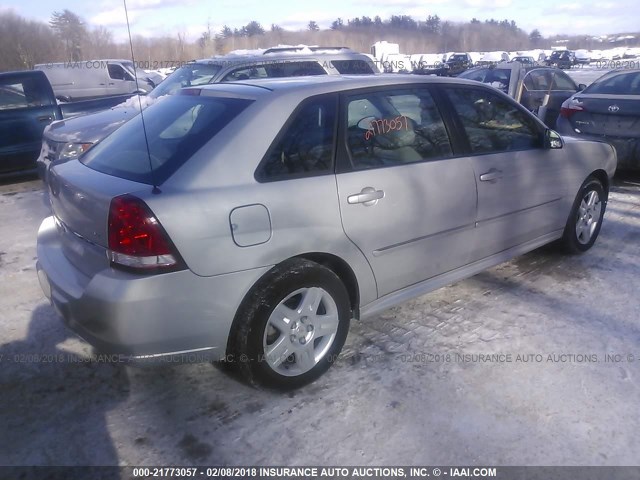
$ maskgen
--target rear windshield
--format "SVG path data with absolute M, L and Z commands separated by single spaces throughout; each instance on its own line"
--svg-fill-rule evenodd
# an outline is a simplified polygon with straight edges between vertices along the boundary
M 176 95 L 150 106 L 144 113 L 144 124 L 147 140 L 145 138 L 141 115 L 136 116 L 90 150 L 80 160 L 84 165 L 103 173 L 147 184 L 161 184 L 252 102 L 252 100 L 229 98 L 205 97 L 186 95 Z M 153 174 L 149 167 L 153 165 Z
M 584 90 L 584 93 L 597 94 L 630 95 L 640 95 L 640 72 L 630 72 L 626 73 L 615 73 L 610 76 L 601 78 L 600 80 L 597 80 Z
M 203 85 L 210 83 L 214 76 L 221 70 L 222 66 L 213 62 L 207 63 L 197 63 L 184 65 L 176 70 L 171 74 L 154 89 L 149 94 L 150 97 L 155 98 L 165 95 L 173 95 L 180 89 L 184 87 Z

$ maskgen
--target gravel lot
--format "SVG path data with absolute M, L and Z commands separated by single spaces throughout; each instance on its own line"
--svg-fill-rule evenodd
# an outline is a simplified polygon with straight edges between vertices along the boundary
M 299 391 L 285 395 L 244 385 L 219 367 L 206 364 L 137 368 L 87 361 L 92 349 L 65 329 L 41 293 L 35 270 L 35 238 L 39 222 L 48 214 L 39 181 L 14 181 L 0 186 L 0 331 L 0 396 L 0 465 L 187 465 L 191 464 L 358 465 L 442 464 L 527 465 L 637 465 L 640 457 L 638 402 L 640 391 L 640 303 L 637 290 L 640 268 L 640 177 L 628 176 L 616 181 L 598 243 L 588 254 L 566 258 L 548 247 L 404 304 L 366 322 L 354 322 L 345 349 L 336 365 L 319 381 Z

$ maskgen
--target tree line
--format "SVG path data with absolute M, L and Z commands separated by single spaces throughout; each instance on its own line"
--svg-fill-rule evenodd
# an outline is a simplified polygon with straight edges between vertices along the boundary
M 537 29 L 527 33 L 512 20 L 479 20 L 475 18 L 468 22 L 453 22 L 441 19 L 438 15 L 428 15 L 419 20 L 407 15 L 393 15 L 387 19 L 364 16 L 344 19 L 336 18 L 328 29 L 321 29 L 316 21 L 310 20 L 305 30 L 289 31 L 274 23 L 266 28 L 256 21 L 252 21 L 243 26 L 234 28 L 226 25 L 219 31 L 213 31 L 209 25 L 196 40 L 189 40 L 184 30 L 151 38 L 134 35 L 131 41 L 136 59 L 151 64 L 165 65 L 227 53 L 233 50 L 263 48 L 281 44 L 301 44 L 335 46 L 345 46 L 361 52 L 369 52 L 371 45 L 380 40 L 398 43 L 402 53 L 430 53 L 456 51 L 524 50 L 535 48 L 549 48 L 556 38 L 544 38 Z M 0 13 L 0 71 L 30 69 L 38 63 L 131 57 L 131 46 L 128 41 L 116 42 L 112 32 L 103 26 L 90 26 L 77 14 L 69 10 L 53 12 L 48 23 L 26 19 L 10 11 Z M 596 48 L 588 35 L 568 38 L 567 48 Z

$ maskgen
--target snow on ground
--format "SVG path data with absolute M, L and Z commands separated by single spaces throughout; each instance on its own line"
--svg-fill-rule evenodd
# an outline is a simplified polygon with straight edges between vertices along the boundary
M 593 66 L 589 66 L 581 67 L 575 67 L 571 69 L 563 70 L 578 84 L 583 84 L 588 85 L 592 83 L 592 82 L 611 70 L 610 68 L 600 68 L 596 66 Z
M 550 248 L 538 250 L 463 281 L 405 303 L 367 321 L 353 323 L 343 354 L 333 368 L 314 384 L 291 394 L 252 389 L 219 368 L 206 364 L 138 368 L 86 362 L 91 350 L 65 329 L 41 293 L 35 270 L 35 236 L 40 221 L 48 213 L 38 181 L 0 186 L 0 311 L 0 388 L 4 405 L 0 412 L 0 465 L 271 464 L 291 466 L 309 464 L 338 465 L 450 464 L 499 465 L 635 465 L 639 457 L 637 399 L 640 394 L 640 302 L 636 291 L 640 272 L 640 182 L 638 176 L 617 180 L 599 240 L 585 256 L 562 256 Z

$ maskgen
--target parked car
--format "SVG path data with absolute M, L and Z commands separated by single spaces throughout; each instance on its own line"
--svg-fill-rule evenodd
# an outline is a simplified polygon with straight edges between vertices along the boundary
M 570 69 L 578 63 L 574 52 L 569 50 L 555 50 L 545 61 L 545 66 L 555 67 L 563 69 Z
M 153 77 L 140 69 L 135 70 L 132 60 L 112 60 L 95 60 L 71 62 L 37 64 L 34 69 L 43 71 L 49 80 L 57 98 L 64 101 L 72 101 L 124 94 L 143 93 L 148 93 L 155 87 L 159 76 L 154 74 Z M 139 76 L 136 82 L 136 72 Z
M 640 169 L 640 69 L 630 70 L 624 69 L 607 73 L 595 81 L 584 90 L 574 95 L 563 103 L 557 122 L 558 129 L 565 134 L 593 140 L 601 140 L 612 144 L 616 149 L 620 168 L 628 169 Z
M 50 162 L 63 161 L 76 158 L 112 132 L 148 105 L 165 96 L 177 93 L 182 87 L 266 78 L 301 76 L 377 73 L 378 70 L 372 59 L 367 56 L 342 47 L 304 47 L 278 47 L 266 50 L 259 54 L 232 54 L 190 62 L 177 69 L 157 87 L 139 101 L 135 98 L 119 107 L 74 121 L 55 123 L 45 130 L 40 157 L 37 161 L 44 180 Z
M 38 233 L 37 269 L 42 288 L 67 325 L 103 352 L 141 357 L 207 350 L 214 359 L 232 359 L 247 379 L 289 389 L 316 379 L 334 362 L 344 343 L 351 318 L 364 318 L 558 239 L 570 253 L 591 249 L 600 229 L 616 161 L 614 149 L 605 143 L 563 139 L 507 95 L 477 82 L 410 75 L 262 80 L 192 87 L 149 107 L 145 112 L 146 135 L 138 115 L 78 159 L 52 166 L 49 187 L 53 215 L 43 221 Z
M 446 70 L 445 74 L 449 76 L 456 76 L 460 74 L 473 66 L 473 61 L 471 57 L 468 53 L 453 53 L 448 59 L 445 64 L 446 66 Z
M 578 50 L 574 52 L 576 60 L 576 64 L 582 66 L 588 65 L 592 62 L 591 55 L 591 51 L 586 50 L 582 49 L 583 50 Z
M 538 64 L 532 56 L 515 56 L 509 61 L 512 62 L 518 62 L 525 66 L 534 67 L 532 66 L 537 66 Z
M 507 94 L 523 105 L 529 110 L 537 114 L 547 126 L 554 129 L 562 102 L 585 87 L 584 85 L 577 85 L 566 73 L 559 69 L 548 67 L 525 67 L 518 63 L 502 63 L 495 66 L 485 67 L 477 67 L 461 74 L 460 77 L 481 82 L 492 86 Z
M 503 51 L 494 51 L 485 53 L 475 64 L 475 66 L 480 67 L 480 66 L 485 67 L 494 66 L 500 63 L 507 62 L 510 60 L 508 53 Z
M 31 170 L 36 167 L 36 160 L 41 149 L 43 129 L 51 122 L 106 108 L 124 101 L 128 96 L 109 97 L 98 100 L 58 104 L 46 76 L 40 71 L 0 72 L 0 175 L 20 171 Z

